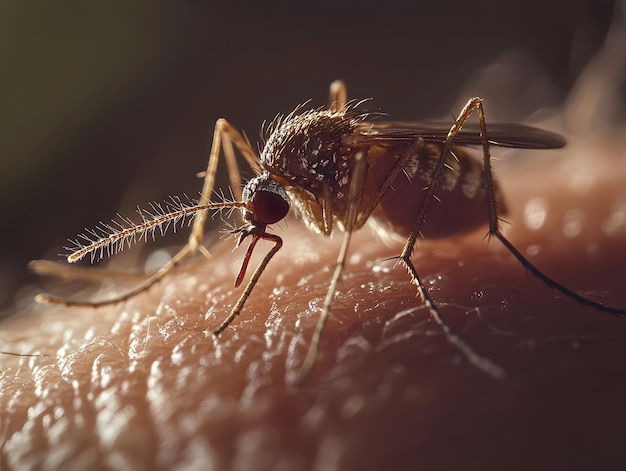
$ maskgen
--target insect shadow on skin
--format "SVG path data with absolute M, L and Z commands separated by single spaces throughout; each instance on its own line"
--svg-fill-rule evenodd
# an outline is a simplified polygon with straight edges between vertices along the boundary
M 193 217 L 193 224 L 187 244 L 155 273 L 121 296 L 101 301 L 76 301 L 44 294 L 37 297 L 40 302 L 73 306 L 97 307 L 122 302 L 147 290 L 197 249 L 209 257 L 210 253 L 202 244 L 205 222 L 209 212 L 242 210 L 244 223 L 230 232 L 236 235 L 238 245 L 248 238 L 249 244 L 235 282 L 236 288 L 242 284 L 254 249 L 261 239 L 274 244 L 258 265 L 226 319 L 213 332 L 217 337 L 239 315 L 270 260 L 282 248 L 282 238 L 268 231 L 268 227 L 284 219 L 293 206 L 308 228 L 324 236 L 330 236 L 337 225 L 345 232 L 318 322 L 313 333 L 305 359 L 298 372 L 287 380 L 300 385 L 308 377 L 317 357 L 321 337 L 345 264 L 352 233 L 370 222 L 381 235 L 392 234 L 406 238 L 403 250 L 396 258 L 406 269 L 420 296 L 449 342 L 461 351 L 467 360 L 487 374 L 497 378 L 505 377 L 505 370 L 477 352 L 450 329 L 435 301 L 431 298 L 411 258 L 418 237 L 435 239 L 468 232 L 488 223 L 488 237 L 496 237 L 526 269 L 550 287 L 585 306 L 615 315 L 626 315 L 624 310 L 606 306 L 578 294 L 539 271 L 501 234 L 498 217 L 506 211 L 501 192 L 492 174 L 490 146 L 530 149 L 553 149 L 565 146 L 565 140 L 557 134 L 518 124 L 487 124 L 480 98 L 470 99 L 453 124 L 377 121 L 377 115 L 358 110 L 363 102 L 348 101 L 344 83 L 337 81 L 331 84 L 329 106 L 310 110 L 299 107 L 288 115 L 277 117 L 269 126 L 262 151 L 258 156 L 245 137 L 224 119 L 217 120 L 203 187 L 198 201 L 174 199 L 164 204 L 153 204 L 150 211 L 140 209 L 141 223 L 122 217 L 79 236 L 73 243 L 67 261 L 74 262 L 87 255 L 95 259 L 118 251 L 135 240 L 150 236 Z M 221 150 L 226 160 L 234 200 L 211 201 Z M 241 189 L 241 180 L 234 149 L 240 152 L 256 175 Z M 465 150 L 466 146 L 481 146 L 483 159 L 475 158 Z M 474 112 L 478 115 L 479 126 L 466 123 Z M 33 266 L 36 272 L 42 264 L 37 261 Z M 55 274 L 63 275 L 62 267 Z

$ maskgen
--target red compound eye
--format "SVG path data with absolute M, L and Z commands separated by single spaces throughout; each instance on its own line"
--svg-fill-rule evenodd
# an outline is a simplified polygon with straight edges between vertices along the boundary
M 257 189 L 252 199 L 253 205 L 253 216 L 255 221 L 268 225 L 275 223 L 283 219 L 287 214 L 289 210 L 289 201 L 284 198 L 283 195 L 269 191 L 262 191 Z
M 265 173 L 260 176 L 252 179 L 245 186 L 243 192 L 243 200 L 251 203 L 251 207 L 248 208 L 245 213 L 245 219 L 251 222 L 264 225 L 269 225 L 278 222 L 286 216 L 290 207 L 290 203 L 289 198 L 283 186 L 279 183 L 272 179 L 268 173 Z

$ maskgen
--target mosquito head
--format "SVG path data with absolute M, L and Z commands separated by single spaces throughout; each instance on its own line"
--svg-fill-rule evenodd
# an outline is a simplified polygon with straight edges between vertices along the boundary
M 276 223 L 284 218 L 288 213 L 290 206 L 290 200 L 283 186 L 279 183 L 271 178 L 269 173 L 264 173 L 260 176 L 252 179 L 244 186 L 242 198 L 247 205 L 244 210 L 244 219 L 253 225 L 264 226 Z
M 245 206 L 242 210 L 246 224 L 233 232 L 239 232 L 238 245 L 249 236 L 253 236 L 251 240 L 235 283 L 235 287 L 239 287 L 243 280 L 254 249 L 259 240 L 264 239 L 272 242 L 276 245 L 266 256 L 263 263 L 257 269 L 250 282 L 253 286 L 271 257 L 282 245 L 282 240 L 278 236 L 266 233 L 266 226 L 282 220 L 288 213 L 290 206 L 290 201 L 284 187 L 279 183 L 271 178 L 270 173 L 266 172 L 248 181 L 243 190 L 242 199 Z

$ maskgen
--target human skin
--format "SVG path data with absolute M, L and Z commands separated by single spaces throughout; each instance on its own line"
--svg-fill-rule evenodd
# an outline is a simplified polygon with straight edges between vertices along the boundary
M 242 291 L 232 286 L 245 249 L 223 251 L 210 261 L 201 256 L 189 261 L 147 292 L 119 305 L 94 309 L 71 309 L 26 303 L 26 312 L 2 324 L 3 351 L 48 354 L 40 357 L 0 355 L 1 468 L 164 469 L 208 468 L 259 469 L 443 469 L 612 468 L 624 464 L 626 369 L 626 320 L 584 307 L 545 286 L 525 270 L 496 240 L 484 241 L 485 230 L 443 241 L 420 241 L 413 261 L 454 332 L 481 354 L 506 369 L 506 379 L 496 380 L 473 366 L 447 340 L 418 299 L 405 271 L 387 258 L 399 254 L 402 244 L 384 245 L 365 228 L 356 233 L 311 376 L 300 388 L 289 385 L 286 378 L 301 365 L 324 299 L 340 243 L 340 232 L 330 241 L 306 231 L 296 219 L 274 228 L 285 244 L 269 265 L 241 314 L 217 340 L 211 335 Z M 509 208 L 507 236 L 540 270 L 581 294 L 616 307 L 626 308 L 623 270 L 626 263 L 626 163 L 619 156 L 624 143 L 600 139 L 573 143 L 562 152 L 530 152 L 522 162 L 503 162 L 496 169 Z M 523 211 L 529 207 L 546 207 L 544 223 L 534 231 Z M 270 246 L 261 242 L 256 257 Z M 124 291 L 127 280 L 113 288 Z

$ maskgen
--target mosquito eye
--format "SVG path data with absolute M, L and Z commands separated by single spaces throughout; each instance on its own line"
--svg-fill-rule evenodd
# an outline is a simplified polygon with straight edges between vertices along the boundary
M 289 201 L 279 194 L 269 191 L 257 191 L 252 199 L 254 208 L 254 219 L 259 222 L 269 225 L 277 222 L 283 219 L 287 214 L 289 210 Z
M 290 207 L 290 200 L 283 186 L 279 183 L 272 179 L 268 173 L 265 173 L 258 177 L 251 179 L 245 187 L 243 193 L 243 200 L 251 202 L 251 207 L 244 216 L 246 220 L 269 225 L 278 222 L 286 216 Z

